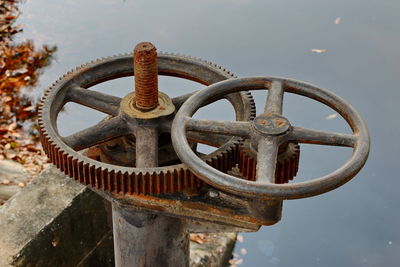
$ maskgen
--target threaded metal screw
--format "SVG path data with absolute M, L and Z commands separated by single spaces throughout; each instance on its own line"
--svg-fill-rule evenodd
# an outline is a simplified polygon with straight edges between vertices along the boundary
M 135 101 L 136 107 L 144 111 L 154 109 L 158 104 L 158 75 L 157 58 L 157 54 L 156 47 L 149 42 L 141 42 L 135 46 L 133 59 L 134 65 L 135 89 Z

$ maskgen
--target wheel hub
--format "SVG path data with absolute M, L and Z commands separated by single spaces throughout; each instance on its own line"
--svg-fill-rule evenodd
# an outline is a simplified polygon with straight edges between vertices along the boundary
M 253 122 L 253 126 L 257 133 L 264 135 L 273 135 L 273 136 L 285 134 L 289 129 L 290 128 L 290 124 L 288 120 L 284 117 L 276 114 L 267 113 L 263 113 L 255 118 Z
M 169 96 L 162 92 L 158 92 L 158 105 L 153 108 L 154 109 L 144 111 L 138 107 L 137 107 L 135 99 L 135 91 L 127 95 L 121 100 L 120 109 L 121 112 L 128 117 L 132 118 L 143 119 L 150 119 L 157 118 L 170 115 L 175 112 L 175 107 L 171 100 Z

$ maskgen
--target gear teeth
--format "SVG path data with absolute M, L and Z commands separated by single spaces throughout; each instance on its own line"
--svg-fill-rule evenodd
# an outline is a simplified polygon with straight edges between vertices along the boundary
M 63 165 L 64 161 L 63 160 L 64 156 L 64 152 L 60 149 L 59 148 L 57 153 L 58 155 L 57 161 L 58 163 L 58 168 L 59 168 L 62 173 L 64 169 L 64 163 Z
M 283 156 L 282 156 L 280 160 L 278 159 L 277 169 L 280 170 L 279 175 L 280 176 L 275 178 L 281 182 L 279 183 L 287 183 L 294 178 L 297 174 L 299 162 L 300 152 L 300 148 L 298 144 L 293 144 L 292 142 L 292 146 L 293 147 L 287 148 L 292 150 L 290 151 L 292 152 L 286 151 L 287 155 Z
M 246 94 L 251 104 L 250 107 L 251 105 L 251 116 L 250 120 L 253 120 L 256 116 L 257 112 L 256 114 L 256 107 L 254 99 L 252 95 L 249 91 L 246 91 Z
M 198 57 L 194 57 L 178 53 L 164 52 L 160 52 L 157 54 L 161 55 L 176 56 L 177 56 L 195 60 L 205 63 L 224 72 L 233 78 L 237 77 L 232 73 L 221 66 L 214 63 L 210 61 L 208 61 Z
M 44 151 L 52 163 L 64 173 L 82 184 L 88 185 L 94 188 L 122 194 L 135 195 L 157 195 L 177 193 L 184 191 L 190 193 L 198 193 L 200 188 L 205 184 L 204 181 L 197 177 L 182 164 L 178 169 L 165 167 L 165 171 L 159 171 L 150 173 L 134 172 L 122 172 L 118 170 L 110 169 L 78 159 L 61 149 L 51 138 L 46 129 L 46 125 L 43 119 L 43 111 L 45 102 L 52 91 L 59 83 L 85 68 L 86 68 L 117 56 L 110 57 L 93 60 L 88 63 L 75 68 L 58 78 L 58 80 L 45 90 L 39 104 L 38 112 L 39 116 L 39 126 L 40 138 Z M 226 151 L 205 161 L 210 165 L 226 173 L 235 166 L 239 157 L 239 143 L 233 143 Z M 202 59 L 195 58 L 180 54 L 179 57 L 196 60 L 214 67 L 223 72 L 225 76 L 236 77 L 235 75 L 218 65 Z M 253 116 L 254 101 L 250 93 L 245 93 L 246 99 L 251 105 L 251 116 Z M 132 52 L 123 54 L 118 54 L 117 57 L 132 56 Z M 166 53 L 160 52 L 159 55 L 165 55 L 176 56 L 176 54 Z
M 186 168 L 156 172 L 126 173 L 124 174 L 120 171 L 95 169 L 95 166 L 91 166 L 75 159 L 73 161 L 72 156 L 66 155 L 61 156 L 63 164 L 66 162 L 65 167 L 59 166 L 67 175 L 71 176 L 82 184 L 89 185 L 95 188 L 117 193 L 136 195 L 154 195 L 171 194 L 185 191 L 191 194 L 196 194 L 205 183 Z M 218 155 L 206 161 L 209 165 L 226 173 L 236 165 L 236 158 L 238 154 L 238 145 L 229 148 L 222 155 Z M 93 153 L 91 158 L 97 158 Z M 74 171 L 69 172 L 70 168 Z
M 280 184 L 288 183 L 291 180 L 297 175 L 298 168 L 299 166 L 300 148 L 297 143 L 288 143 L 286 149 L 278 154 L 278 161 L 276 166 L 275 177 L 275 183 Z M 249 142 L 245 141 L 239 148 L 239 156 L 238 163 L 239 170 L 242 175 L 244 179 L 251 181 L 256 181 L 256 174 L 257 160 L 256 153 L 254 153 L 250 147 Z

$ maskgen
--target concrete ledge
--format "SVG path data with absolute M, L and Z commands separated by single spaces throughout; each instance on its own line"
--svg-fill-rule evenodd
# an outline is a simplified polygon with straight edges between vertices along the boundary
M 202 238 L 202 243 L 192 242 L 190 244 L 190 267 L 215 266 L 230 266 L 229 261 L 231 257 L 236 241 L 237 233 L 222 233 L 214 234 L 204 234 Z
M 50 166 L 29 184 L 0 207 L 0 266 L 114 266 L 112 229 L 107 209 L 109 204 L 90 190 L 62 174 L 55 167 Z M 191 242 L 190 247 L 191 262 L 190 266 L 225 266 L 230 257 L 237 236 L 233 233 L 226 234 L 207 234 L 202 242 Z
M 66 177 L 53 167 L 49 167 L 37 177 L 26 187 L 21 190 L 0 208 L 0 266 L 76 266 L 94 250 L 98 243 L 112 230 L 107 223 L 107 213 L 102 199 L 85 187 Z
M 19 183 L 23 183 L 25 185 L 30 175 L 20 163 L 10 160 L 0 160 L 0 205 L 1 205 L 10 198 L 16 193 L 20 190 Z

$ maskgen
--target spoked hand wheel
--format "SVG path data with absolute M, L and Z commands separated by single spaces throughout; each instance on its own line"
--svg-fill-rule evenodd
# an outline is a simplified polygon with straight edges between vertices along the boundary
M 212 85 L 196 93 L 185 102 L 175 117 L 172 127 L 172 139 L 175 150 L 182 161 L 199 177 L 207 183 L 221 190 L 235 194 L 250 197 L 257 197 L 265 199 L 294 199 L 314 196 L 335 189 L 348 181 L 358 173 L 365 163 L 369 154 L 370 138 L 366 124 L 354 108 L 341 98 L 328 91 L 307 83 L 283 78 L 271 77 L 250 77 L 227 80 Z M 325 176 L 303 182 L 284 184 L 274 184 L 274 177 L 279 146 L 284 143 L 292 141 L 303 143 L 350 147 L 354 149 L 352 155 L 345 164 L 335 171 Z M 226 174 L 210 166 L 195 155 L 190 148 L 185 134 L 187 130 L 205 133 L 215 133 L 233 136 L 238 136 L 250 139 L 250 145 L 257 153 L 256 181 L 249 181 Z M 306 96 L 327 105 L 339 113 L 351 127 L 353 134 L 346 134 L 322 131 L 292 126 L 287 118 L 282 116 L 283 97 L 285 92 Z M 246 122 L 212 121 L 192 118 L 193 114 L 204 104 L 228 94 L 245 90 L 256 90 L 269 89 L 263 113 L 258 115 L 253 121 Z

